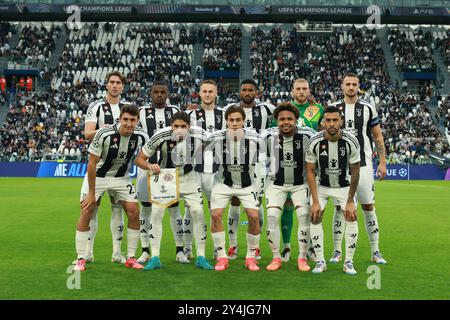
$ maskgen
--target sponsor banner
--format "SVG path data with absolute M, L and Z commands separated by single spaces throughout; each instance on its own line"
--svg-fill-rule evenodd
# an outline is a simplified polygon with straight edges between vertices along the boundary
M 0 162 L 0 177 L 84 177 L 87 169 L 87 163 L 71 162 Z M 391 180 L 450 180 L 450 168 L 446 169 L 432 164 L 424 165 L 387 165 L 387 175 L 386 179 Z M 130 174 L 132 178 L 136 177 L 137 171 L 136 165 L 131 167 Z M 376 166 L 374 166 L 374 178 L 376 173 Z
M 8 13 L 19 12 L 19 11 L 18 7 L 14 4 L 8 4 L 0 3 L 0 13 Z
M 272 14 L 290 14 L 313 15 L 367 15 L 365 6 L 361 7 L 347 7 L 325 6 L 272 6 Z

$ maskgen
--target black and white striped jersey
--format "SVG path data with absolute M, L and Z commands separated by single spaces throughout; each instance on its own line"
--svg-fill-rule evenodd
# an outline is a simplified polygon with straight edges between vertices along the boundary
M 267 148 L 267 159 L 269 167 L 268 177 L 273 181 L 275 185 L 282 186 L 295 186 L 307 183 L 307 179 L 305 165 L 305 156 L 309 141 L 316 132 L 312 128 L 297 126 L 296 130 L 293 136 L 289 137 L 285 137 L 280 134 L 278 127 L 269 128 L 262 133 L 262 138 L 266 140 Z
M 360 153 L 358 140 L 349 132 L 345 130 L 341 130 L 341 137 L 335 142 L 328 141 L 325 137 L 325 131 L 318 132 L 310 139 L 308 149 L 306 153 L 306 160 L 307 162 L 316 164 L 319 180 L 319 184 L 323 186 L 335 188 L 346 187 L 350 185 L 350 173 L 349 166 L 360 161 Z
M 269 128 L 271 123 L 273 119 L 273 113 L 275 109 L 275 106 L 269 103 L 261 102 L 257 102 L 253 108 L 243 108 L 245 112 L 246 116 L 244 123 L 244 128 L 252 129 L 259 133 L 263 130 Z M 229 104 L 224 107 L 224 113 L 228 107 L 236 104 Z
M 182 168 L 181 174 L 186 174 L 193 170 L 195 164 L 202 161 L 202 156 L 203 144 L 207 142 L 208 138 L 208 134 L 201 128 L 195 126 L 190 128 L 189 132 L 183 141 L 175 141 L 171 127 L 167 127 L 159 130 L 153 135 L 142 149 L 143 153 L 150 158 L 156 153 L 158 152 L 158 163 L 161 168 L 173 168 L 178 167 Z
M 120 115 L 120 111 L 123 106 L 130 103 L 124 101 L 120 101 L 119 104 L 111 104 L 107 102 L 105 98 L 102 98 L 91 103 L 88 108 L 85 118 L 85 123 L 90 122 L 96 122 L 96 130 L 98 130 L 101 126 L 105 124 L 112 125 L 118 122 Z
M 140 108 L 139 107 L 140 125 L 147 134 L 151 138 L 156 131 L 171 126 L 171 119 L 174 114 L 180 111 L 176 106 L 168 105 L 164 108 L 156 108 L 150 105 L 147 105 Z M 157 163 L 158 159 L 157 153 L 155 153 L 149 160 L 150 163 Z
M 225 112 L 221 109 L 214 108 L 213 110 L 205 110 L 201 108 L 197 108 L 199 109 L 189 111 L 186 113 L 190 116 L 191 126 L 196 126 L 201 128 L 207 132 L 212 133 L 216 131 L 226 129 Z M 214 173 L 218 170 L 218 166 L 213 164 L 213 156 L 211 152 L 203 152 L 203 162 L 196 164 L 195 169 L 198 172 Z
M 264 141 L 257 133 L 252 130 L 247 129 L 243 129 L 242 138 L 236 141 L 228 136 L 228 130 L 221 130 L 211 134 L 208 143 L 207 151 L 212 150 L 214 157 L 214 163 L 218 165 L 218 171 L 216 175 L 220 181 L 230 187 L 237 188 L 244 188 L 252 185 L 255 178 L 255 165 L 264 156 L 266 147 Z
M 100 162 L 97 164 L 96 177 L 129 177 L 129 171 L 139 150 L 145 145 L 149 138 L 147 134 L 142 129 L 135 129 L 134 133 L 130 136 L 122 136 L 119 131 L 120 123 L 117 123 L 110 127 L 106 128 L 100 128 L 96 133 L 88 149 L 89 153 L 100 157 Z
M 373 145 L 372 147 L 373 139 L 371 129 L 380 124 L 377 111 L 375 107 L 369 103 L 359 99 L 355 104 L 346 104 L 343 100 L 331 105 L 334 106 L 341 110 L 343 118 L 343 124 L 342 129 L 345 129 L 356 137 L 360 145 L 361 166 L 365 166 L 372 161 Z

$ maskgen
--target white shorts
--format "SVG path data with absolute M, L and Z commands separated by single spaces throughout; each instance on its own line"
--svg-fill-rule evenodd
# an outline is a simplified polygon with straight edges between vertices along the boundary
M 215 181 L 213 186 L 211 198 L 211 209 L 224 209 L 228 204 L 230 200 L 233 196 L 237 197 L 241 202 L 244 209 L 254 209 L 258 210 L 260 205 L 258 193 L 253 185 L 245 188 L 232 188 L 219 181 Z
M 295 207 L 304 207 L 309 205 L 309 189 L 307 184 L 300 185 L 296 186 L 281 186 L 275 185 L 273 181 L 268 180 L 266 191 L 266 203 L 267 207 L 276 207 L 283 208 L 285 202 L 289 193 L 291 194 L 291 198 L 293 202 Z
M 214 173 L 198 173 L 201 177 L 201 187 L 206 196 L 209 201 L 211 198 L 212 189 L 214 182 Z
M 201 206 L 203 209 L 203 192 L 201 186 L 201 179 L 199 173 L 192 171 L 187 174 L 179 176 L 180 182 L 180 198 L 183 198 L 185 202 L 185 206 L 190 207 Z
M 371 161 L 368 165 L 360 168 L 360 174 L 358 186 L 356 192 L 357 199 L 359 203 L 364 204 L 374 204 L 375 202 L 374 186 L 373 167 Z
M 96 202 L 103 195 L 105 191 L 112 197 L 117 201 L 137 202 L 137 195 L 135 192 L 135 188 L 130 178 L 128 177 L 96 177 L 95 188 L 95 192 Z M 87 195 L 89 191 L 88 179 L 86 174 L 84 178 L 81 190 L 80 201 L 82 201 Z
M 338 205 L 340 206 L 342 210 L 344 210 L 346 206 L 348 195 L 348 194 L 350 187 L 336 188 L 327 187 L 319 185 L 317 186 L 318 192 L 319 202 L 321 210 L 324 210 L 330 197 L 332 198 L 334 205 Z
M 265 168 L 262 168 L 263 164 L 258 163 L 256 166 L 255 171 L 255 179 L 256 189 L 259 195 L 259 199 L 263 197 L 265 193 L 268 181 L 266 172 Z
M 137 178 L 136 182 L 137 196 L 139 202 L 149 202 L 148 195 L 147 174 L 148 171 L 142 169 L 138 167 L 137 170 Z

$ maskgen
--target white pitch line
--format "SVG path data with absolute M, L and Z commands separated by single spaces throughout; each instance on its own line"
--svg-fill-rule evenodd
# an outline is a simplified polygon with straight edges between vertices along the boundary
M 434 186 L 430 185 L 412 184 L 406 184 L 394 182 L 390 182 L 387 184 L 392 184 L 404 186 L 420 187 L 433 188 L 441 189 L 450 190 L 450 187 Z

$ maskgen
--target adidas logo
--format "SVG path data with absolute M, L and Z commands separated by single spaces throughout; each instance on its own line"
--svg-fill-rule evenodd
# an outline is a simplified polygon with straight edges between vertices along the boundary
M 328 156 L 327 151 L 325 150 L 321 152 L 320 155 L 323 156 Z
M 105 115 L 109 115 L 110 117 L 111 114 L 108 110 L 107 112 L 106 110 Z
M 113 148 L 118 149 L 118 145 L 116 144 L 112 145 L 111 148 Z

